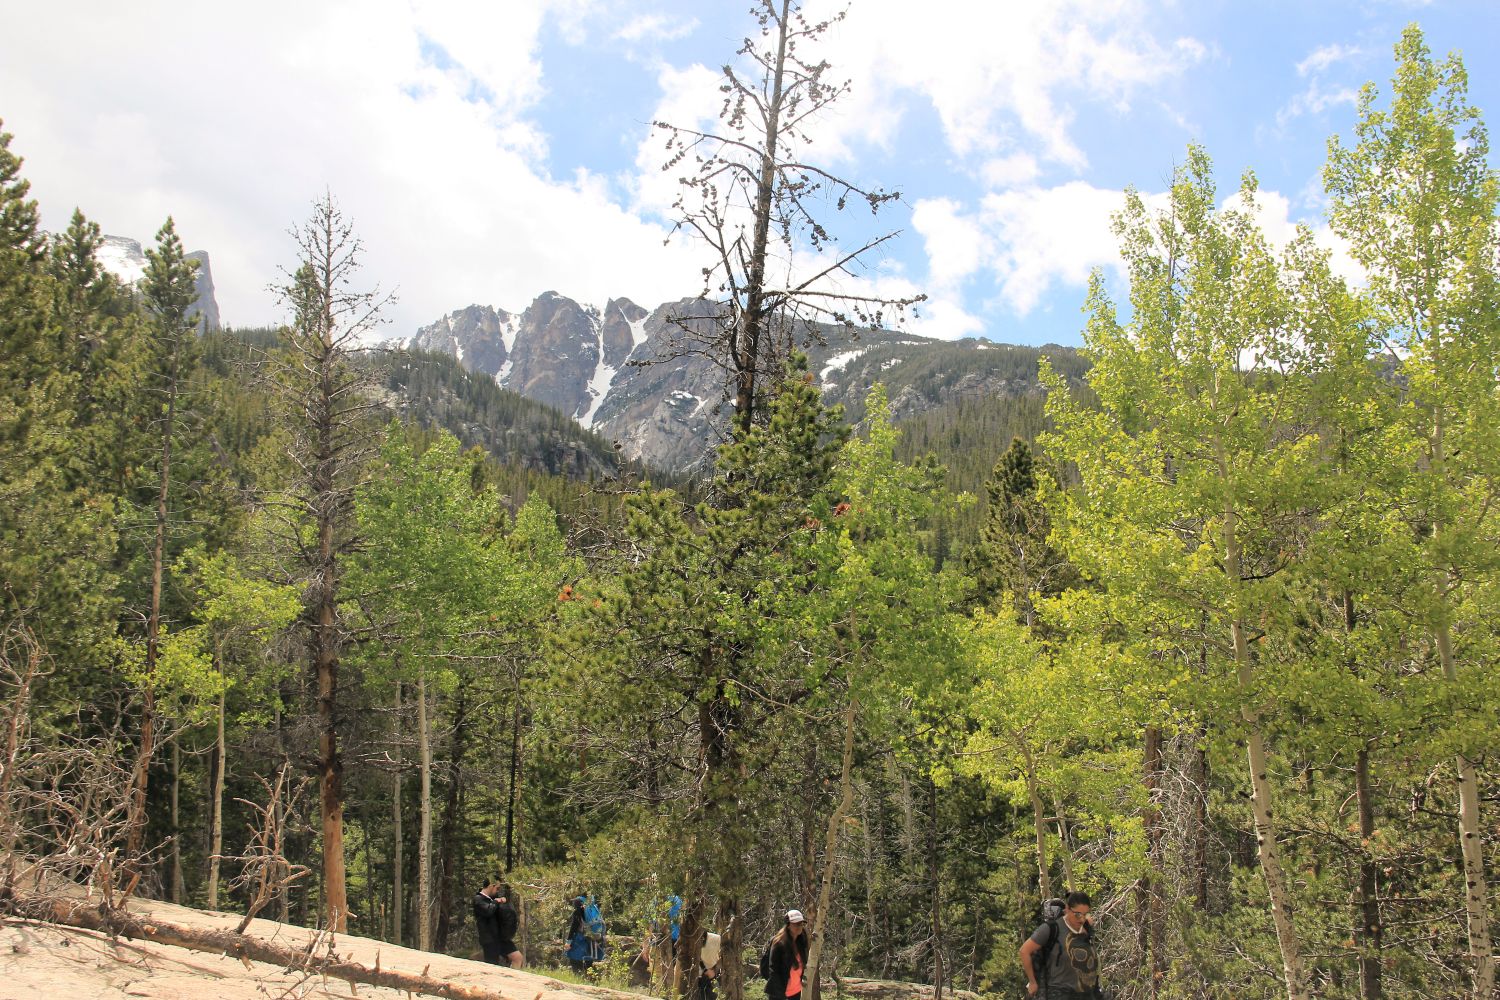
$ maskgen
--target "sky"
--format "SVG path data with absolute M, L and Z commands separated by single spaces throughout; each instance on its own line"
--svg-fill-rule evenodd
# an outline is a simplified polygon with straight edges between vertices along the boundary
M 701 290 L 702 248 L 672 231 L 675 184 L 652 120 L 709 127 L 719 111 L 721 70 L 756 26 L 748 0 L 261 0 L 254 4 L 80 0 L 49 5 L 0 0 L 0 115 L 49 229 L 62 229 L 76 206 L 111 234 L 149 241 L 169 214 L 188 247 L 209 252 L 222 318 L 233 326 L 269 325 L 286 319 L 270 289 L 296 260 L 291 231 L 325 192 L 332 193 L 365 245 L 361 283 L 397 294 L 387 313 L 389 336 L 400 336 L 472 302 L 518 311 L 547 289 L 596 305 L 623 295 L 648 307 Z M 1350 134 L 1359 87 L 1371 81 L 1388 94 L 1393 48 L 1405 24 L 1420 23 L 1435 54 L 1459 51 L 1468 70 L 1472 103 L 1500 115 L 1500 4 L 1492 0 L 926 0 L 805 0 L 813 18 L 848 11 L 822 38 L 819 51 L 850 92 L 813 125 L 809 158 L 858 183 L 902 192 L 873 222 L 864 210 L 825 213 L 824 226 L 847 244 L 887 230 L 900 232 L 865 263 L 851 288 L 893 296 L 928 295 L 907 329 L 948 340 L 971 335 L 1014 344 L 1080 344 L 1085 283 L 1095 268 L 1123 294 L 1110 219 L 1128 187 L 1160 194 L 1191 142 L 1207 147 L 1225 199 L 1248 168 L 1259 178 L 1262 226 L 1279 240 L 1304 221 L 1328 243 L 1320 176 L 1330 134 Z

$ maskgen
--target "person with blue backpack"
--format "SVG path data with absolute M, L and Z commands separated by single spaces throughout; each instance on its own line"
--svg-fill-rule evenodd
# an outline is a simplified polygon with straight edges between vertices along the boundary
M 1097 1000 L 1100 996 L 1098 955 L 1093 940 L 1093 924 L 1090 918 L 1091 900 L 1087 893 L 1073 890 L 1063 900 L 1049 900 L 1043 907 L 1043 922 L 1019 948 L 1020 965 L 1027 978 L 1027 995 L 1044 1000 Z
M 568 945 L 566 955 L 573 972 L 583 975 L 592 965 L 605 957 L 605 938 L 607 929 L 598 905 L 590 896 L 581 895 L 574 898 L 574 908 L 567 934 Z

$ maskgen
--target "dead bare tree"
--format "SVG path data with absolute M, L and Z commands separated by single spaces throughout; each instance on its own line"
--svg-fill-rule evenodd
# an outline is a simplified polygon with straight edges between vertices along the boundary
M 376 442 L 372 370 L 349 362 L 381 322 L 381 309 L 395 300 L 391 294 L 354 288 L 364 246 L 329 193 L 315 202 L 310 220 L 293 231 L 300 261 L 284 286 L 275 289 L 294 316 L 283 332 L 283 351 L 265 358 L 265 371 L 282 404 L 290 441 L 288 456 L 296 472 L 289 490 L 266 503 L 268 509 L 285 515 L 285 542 L 295 555 L 305 582 L 303 604 L 310 668 L 315 679 L 322 836 L 323 906 L 329 927 L 342 933 L 348 913 L 343 831 L 343 768 L 338 741 L 339 662 L 350 637 L 340 609 L 340 583 L 344 559 L 358 547 L 353 521 L 353 498 Z
M 799 331 L 817 337 L 814 322 L 831 322 L 847 329 L 881 326 L 892 311 L 898 316 L 925 296 L 890 298 L 856 288 L 857 270 L 876 249 L 899 234 L 891 230 L 860 241 L 852 250 L 841 246 L 819 217 L 828 207 L 841 212 L 853 202 L 876 214 L 900 193 L 860 185 L 811 162 L 805 154 L 813 144 L 813 128 L 850 85 L 829 80 L 830 64 L 809 52 L 845 12 L 823 22 L 805 18 L 800 0 L 760 0 L 751 7 L 760 29 L 723 68 L 725 97 L 717 127 L 710 131 L 659 121 L 652 124 L 666 135 L 666 172 L 688 165 L 674 207 L 678 217 L 673 233 L 686 232 L 706 246 L 710 259 L 704 268 L 703 299 L 721 306 L 717 316 L 684 317 L 677 324 L 681 334 L 675 353 L 701 355 L 727 371 L 737 427 L 746 431 L 756 419 L 756 386 L 777 376 Z M 794 256 L 809 258 L 806 266 L 794 266 Z
M 285 856 L 285 819 L 293 812 L 308 783 L 304 781 L 291 785 L 289 765 L 282 764 L 274 783 L 258 775 L 266 794 L 265 804 L 242 799 L 236 800 L 250 809 L 257 819 L 249 825 L 251 839 L 241 856 L 223 859 L 241 864 L 241 874 L 229 884 L 231 889 L 247 892 L 246 913 L 235 930 L 235 934 L 243 934 L 253 920 L 263 909 L 312 870 L 304 866 L 290 863 Z

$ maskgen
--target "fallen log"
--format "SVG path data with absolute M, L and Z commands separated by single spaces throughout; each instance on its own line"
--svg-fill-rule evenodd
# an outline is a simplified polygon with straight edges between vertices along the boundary
M 154 919 L 143 919 L 121 910 L 106 910 L 70 899 L 31 900 L 27 915 L 43 921 L 204 952 L 225 954 L 246 963 L 253 961 L 357 984 L 389 988 L 449 1000 L 516 1000 L 498 991 L 452 983 L 424 975 L 366 966 L 331 954 L 317 954 L 308 948 L 291 947 L 233 931 L 192 928 Z

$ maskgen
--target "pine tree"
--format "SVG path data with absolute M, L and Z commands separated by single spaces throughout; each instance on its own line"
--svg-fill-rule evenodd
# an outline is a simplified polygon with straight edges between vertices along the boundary
M 974 576 L 977 600 L 987 604 L 1007 595 L 1020 621 L 1029 627 L 1037 627 L 1036 600 L 1058 594 L 1077 584 L 1077 571 L 1049 545 L 1050 519 L 1038 495 L 1037 467 L 1030 445 L 1018 436 L 997 462 L 985 488 L 988 503 L 978 542 L 968 555 L 969 567 Z
M 164 576 L 168 560 L 169 507 L 172 493 L 174 448 L 181 430 L 179 423 L 187 402 L 184 398 L 195 354 L 195 329 L 187 313 L 195 300 L 196 263 L 187 260 L 170 216 L 157 234 L 156 247 L 147 251 L 148 264 L 141 291 L 149 319 L 152 376 L 147 388 L 152 404 L 156 443 L 154 532 L 150 565 L 149 602 L 146 623 L 139 747 L 136 761 L 126 858 L 133 865 L 143 847 L 149 774 L 157 743 L 156 675 L 161 649 Z
M 344 931 L 349 913 L 345 860 L 343 762 L 339 747 L 339 667 L 349 638 L 340 596 L 347 559 L 360 547 L 353 516 L 354 494 L 364 479 L 379 429 L 372 421 L 374 372 L 351 361 L 363 347 L 362 338 L 379 324 L 381 307 L 392 300 L 389 295 L 354 288 L 364 247 L 330 194 L 315 202 L 309 220 L 295 230 L 299 262 L 279 292 L 292 314 L 292 322 L 282 330 L 284 350 L 266 358 L 271 385 L 280 402 L 293 480 L 274 502 L 289 513 L 283 542 L 299 564 L 305 582 L 303 627 L 306 631 L 309 665 L 316 689 L 324 917 L 331 930 Z

